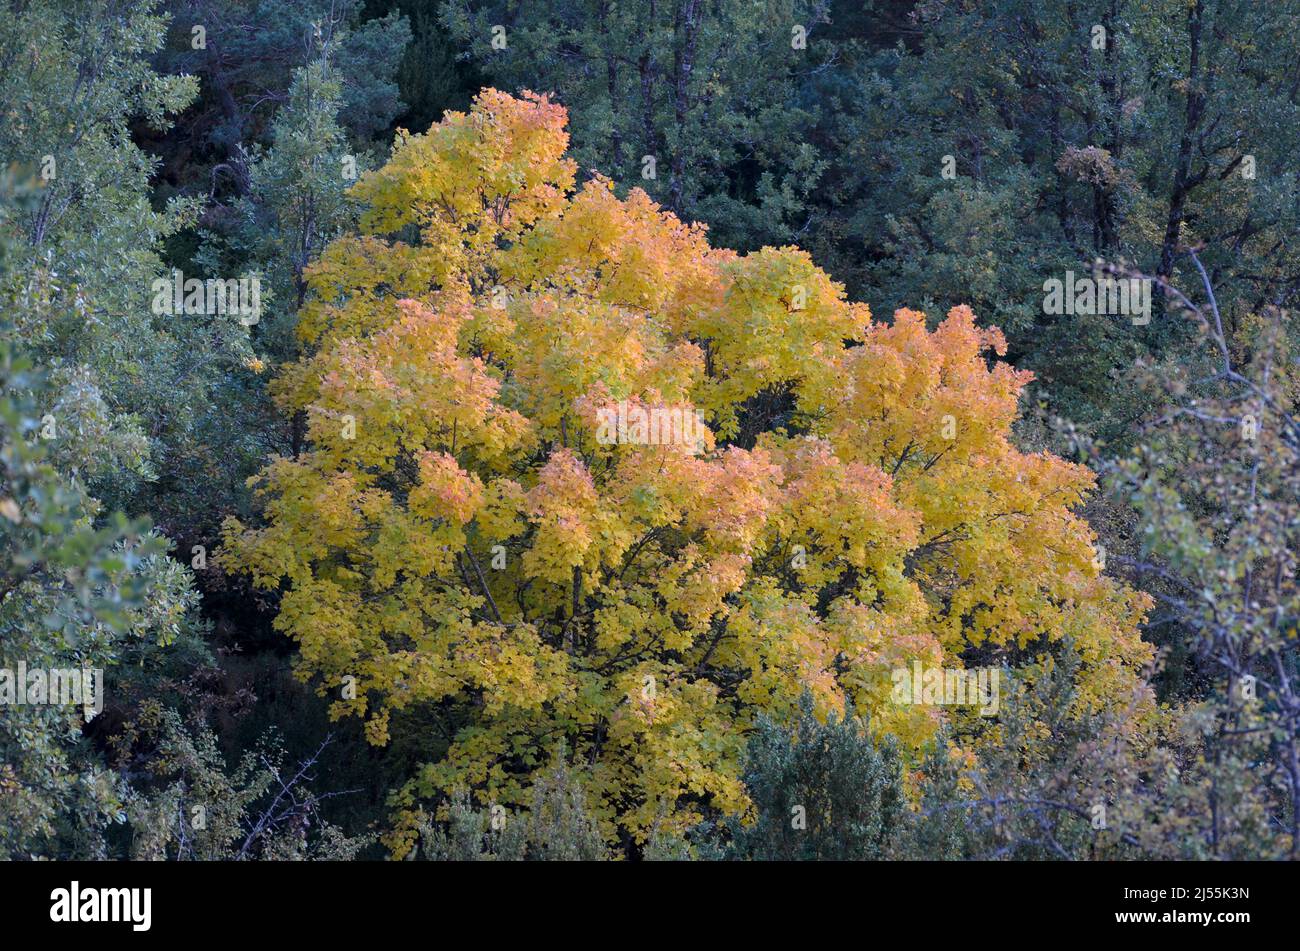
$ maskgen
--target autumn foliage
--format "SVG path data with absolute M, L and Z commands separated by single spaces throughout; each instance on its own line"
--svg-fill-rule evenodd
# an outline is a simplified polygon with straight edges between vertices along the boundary
M 451 113 L 425 135 L 400 135 L 389 162 L 352 189 L 364 208 L 361 236 L 338 238 L 308 270 L 310 294 L 297 328 L 304 356 L 278 375 L 277 401 L 307 427 L 304 452 L 272 461 L 256 482 L 265 510 L 261 528 L 227 521 L 223 565 L 283 594 L 276 626 L 299 644 L 299 671 L 333 699 L 334 714 L 364 717 L 370 741 L 382 745 L 408 712 L 434 710 L 451 745 L 398 794 L 394 852 L 408 849 L 417 801 L 468 788 L 484 803 L 527 804 L 531 779 L 563 750 L 604 828 L 643 840 L 655 826 L 681 830 L 710 810 L 742 814 L 748 805 L 740 758 L 756 716 L 795 717 L 805 689 L 823 713 L 851 704 L 878 729 L 917 749 L 953 711 L 891 702 L 891 671 L 919 660 L 929 666 L 1020 665 L 1067 637 L 1081 655 L 1079 702 L 1099 707 L 1130 698 L 1150 652 L 1137 633 L 1148 601 L 1100 572 L 1090 529 L 1075 511 L 1094 482 L 1089 470 L 1045 453 L 1024 454 L 1008 438 L 1027 374 L 998 361 L 1004 338 L 958 306 L 931 332 L 924 315 L 907 309 L 879 322 L 794 246 L 743 255 L 709 246 L 703 227 L 682 223 L 635 188 L 623 199 L 597 174 L 581 183 L 567 149 L 566 111 L 545 97 L 483 91 L 468 114 Z M 699 409 L 708 429 L 694 440 L 598 439 L 608 407 Z

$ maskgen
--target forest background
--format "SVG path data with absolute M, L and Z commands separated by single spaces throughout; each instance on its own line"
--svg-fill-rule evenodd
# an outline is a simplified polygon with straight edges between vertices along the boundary
M 281 857 L 1018 858 L 1295 858 L 1300 847 L 1300 666 L 1297 661 L 1300 422 L 1295 414 L 1300 215 L 1300 4 L 1189 0 L 822 2 L 818 0 L 368 0 L 24 0 L 0 9 L 0 353 L 3 490 L 0 494 L 0 661 L 106 670 L 108 703 L 93 720 L 60 706 L 0 708 L 0 853 L 8 857 L 276 858 Z M 232 527 L 276 525 L 256 487 L 268 461 L 326 443 L 287 391 L 332 338 L 304 332 L 348 276 L 348 236 L 398 233 L 410 220 L 374 221 L 420 180 L 399 166 L 401 130 L 424 134 L 450 111 L 510 118 L 477 98 L 484 87 L 521 97 L 531 89 L 564 108 L 574 190 L 603 176 L 620 202 L 636 190 L 753 266 L 796 246 L 842 289 L 826 291 L 835 320 L 865 301 L 880 335 L 922 311 L 929 334 L 890 343 L 910 360 L 958 334 L 940 329 L 951 309 L 968 306 L 983 341 L 965 359 L 993 375 L 994 360 L 1033 374 L 986 416 L 1005 423 L 1018 459 L 1048 452 L 1098 474 L 1078 503 L 1095 569 L 1130 606 L 1149 658 L 1125 639 L 1119 611 L 1085 629 L 1114 632 L 1115 663 L 1133 668 L 1130 695 L 1101 694 L 1089 674 L 1109 662 L 1081 637 L 969 638 L 951 656 L 1008 670 L 997 728 L 952 718 L 922 740 L 872 727 L 878 711 L 820 701 L 814 682 L 786 705 L 733 715 L 695 745 L 729 764 L 672 783 L 633 757 L 600 773 L 601 725 L 557 726 L 567 746 L 493 751 L 493 767 L 455 766 L 492 692 L 479 687 L 385 708 L 383 724 L 340 708 L 328 662 L 312 660 L 301 631 L 276 626 L 289 583 L 260 584 Z M 801 390 L 784 379 L 761 379 L 710 420 L 722 444 L 749 455 L 766 437 L 810 434 Z M 259 318 L 159 314 L 154 283 L 177 272 L 202 279 L 258 278 Z M 1145 280 L 1152 296 L 1147 316 L 1046 305 L 1050 281 Z M 366 294 L 407 279 L 380 256 Z M 952 621 L 971 631 L 1005 586 Z M 681 339 L 726 339 L 686 322 Z M 722 704 L 745 693 L 720 677 Z

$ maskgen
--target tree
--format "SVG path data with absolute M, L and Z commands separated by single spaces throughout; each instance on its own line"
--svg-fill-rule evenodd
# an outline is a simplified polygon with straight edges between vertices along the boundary
M 1222 303 L 1229 335 L 1263 303 L 1287 306 L 1300 288 L 1286 249 L 1297 230 L 1296 172 L 1285 151 L 1297 134 L 1294 49 L 1282 37 L 1294 28 L 1297 5 L 1208 0 L 1189 3 L 1043 2 L 939 3 L 917 4 L 915 41 L 861 60 L 861 107 L 845 113 L 832 132 L 837 162 L 827 231 L 840 239 L 836 262 L 860 290 L 885 307 L 967 303 L 1008 335 L 1011 362 L 1039 373 L 1039 392 L 1058 411 L 1113 442 L 1127 438 L 1146 408 L 1135 389 L 1115 377 L 1138 360 L 1189 352 L 1194 346 L 1184 321 L 1166 313 L 1158 283 L 1149 324 L 1135 327 L 1123 316 L 1103 313 L 1048 315 L 1043 306 L 1045 280 L 1090 272 L 1096 259 L 1170 279 L 1181 260 L 1179 246 L 1203 245 L 1206 264 L 1226 289 Z
M 412 37 L 395 77 L 406 110 L 395 119 L 395 126 L 411 129 L 426 129 L 438 120 L 447 109 L 466 109 L 474 93 L 483 85 L 474 64 L 461 55 L 462 49 L 439 19 L 442 0 L 367 0 L 367 14 L 398 12 L 408 18 Z
M 1296 858 L 1300 853 L 1300 661 L 1296 639 L 1300 608 L 1296 555 L 1300 548 L 1300 422 L 1295 409 L 1299 392 L 1288 311 L 1268 305 L 1244 322 L 1237 340 L 1229 333 L 1217 290 L 1197 251 L 1185 252 L 1202 283 L 1194 297 L 1169 284 L 1165 290 L 1203 332 L 1196 359 L 1156 368 L 1149 382 L 1164 393 L 1163 412 L 1149 421 L 1134 452 L 1105 467 L 1112 490 L 1131 501 L 1138 514 L 1140 546 L 1122 566 L 1136 578 L 1153 577 L 1160 608 L 1189 631 L 1193 659 L 1212 677 L 1212 687 L 1188 712 L 1187 723 L 1202 739 L 1199 761 L 1172 813 L 1186 821 L 1190 832 L 1181 847 L 1197 858 Z
M 451 796 L 446 809 L 447 819 L 444 825 L 421 818 L 418 824 L 420 838 L 419 853 L 426 859 L 438 861 L 520 860 L 565 861 L 590 861 L 610 858 L 598 824 L 587 812 L 582 789 L 561 757 L 553 767 L 542 774 L 534 785 L 530 807 L 525 814 L 513 814 L 497 803 L 486 810 L 475 809 L 467 792 L 459 789 Z
M 103 420 L 103 403 L 83 384 L 77 413 L 65 411 L 69 390 L 57 387 L 22 345 L 9 315 L 19 313 L 34 323 L 67 320 L 25 271 L 29 248 L 13 220 L 28 221 L 48 193 L 7 173 L 0 177 L 0 664 L 5 682 L 0 710 L 0 855 L 7 859 L 54 855 L 90 858 L 103 857 L 105 828 L 121 820 L 130 791 L 89 742 L 87 721 L 104 714 L 105 695 L 115 690 L 115 667 L 128 663 L 151 669 L 161 649 L 188 634 L 187 617 L 197 603 L 188 572 L 167 557 L 167 542 L 152 532 L 147 520 L 130 520 L 106 509 L 88 490 L 86 481 L 97 473 L 87 462 L 113 464 L 112 436 L 86 421 Z M 25 687 L 33 670 L 50 679 L 50 670 L 75 671 L 85 680 L 79 698 L 62 693 L 50 702 L 17 703 L 14 691 Z
M 356 148 L 362 148 L 386 129 L 403 107 L 394 77 L 411 34 L 407 20 L 396 13 L 363 22 L 361 0 L 312 0 L 306 3 L 281 0 L 169 0 L 172 32 L 162 58 L 166 73 L 199 77 L 204 93 L 186 126 L 187 134 L 171 145 L 175 173 L 213 196 L 247 195 L 255 144 L 265 143 L 278 108 L 287 104 L 294 73 L 316 58 L 321 43 L 331 48 L 341 74 L 340 121 Z
M 708 246 L 702 227 L 685 225 L 637 190 L 620 200 L 600 177 L 575 190 L 563 109 L 541 96 L 483 91 L 468 114 L 452 113 L 425 135 L 400 136 L 390 161 L 356 185 L 362 235 L 337 239 L 307 271 L 311 293 L 297 328 L 308 353 L 275 381 L 282 409 L 306 414 L 309 447 L 273 461 L 256 480 L 266 524 L 226 523 L 221 564 L 282 595 L 276 627 L 299 642 L 298 672 L 332 695 L 335 715 L 363 715 L 372 742 L 386 743 L 394 717 L 415 706 L 436 708 L 453 743 L 394 799 L 400 811 L 425 796 L 464 787 L 503 805 L 525 803 L 530 778 L 564 741 L 595 817 L 641 841 L 662 818 L 665 833 L 690 827 L 709 809 L 734 815 L 748 804 L 740 774 L 744 734 L 760 715 L 792 717 L 806 689 L 822 717 L 850 702 L 882 732 L 919 746 L 946 717 L 941 706 L 896 702 L 891 673 L 912 663 L 1017 665 L 1069 636 L 1080 651 L 1079 704 L 1086 709 L 1132 695 L 1150 653 L 1137 634 L 1148 600 L 1100 573 L 1088 526 L 1072 512 L 1094 483 L 1089 470 L 1043 453 L 1023 454 L 1007 438 L 1027 375 L 984 357 L 1004 342 L 960 306 L 931 334 L 922 314 L 901 310 L 892 323 L 876 322 L 798 248 L 765 249 L 746 256 Z M 400 823 L 389 844 L 399 855 L 411 847 L 411 830 Z
M 901 758 L 891 744 L 878 747 L 865 724 L 848 714 L 840 721 L 833 712 L 824 724 L 816 717 L 811 694 L 802 696 L 796 722 L 788 728 L 761 716 L 749 742 L 744 780 L 754 805 L 750 823 L 733 823 L 731 843 L 725 853 L 728 858 L 767 860 L 878 860 L 889 856 L 893 837 L 904 823 L 905 805 Z
M 756 5 L 745 0 L 705 3 L 695 0 L 639 0 L 635 2 L 576 0 L 550 4 L 520 4 L 498 0 L 449 0 L 442 5 L 442 22 L 481 72 L 500 89 L 547 89 L 571 111 L 575 158 L 583 169 L 600 169 L 621 186 L 637 186 L 682 218 L 706 221 L 728 245 L 749 248 L 795 240 L 814 216 L 817 193 L 828 159 L 820 150 L 817 75 L 835 65 L 837 47 L 824 36 L 830 4 L 820 0 L 784 0 Z
M 350 860 L 375 840 L 373 834 L 349 838 L 320 817 L 321 802 L 332 794 L 315 792 L 312 787 L 319 758 L 330 739 L 297 764 L 288 766 L 284 749 L 274 733 L 263 737 L 256 748 L 244 752 L 234 770 L 228 768 L 213 733 L 204 726 L 187 726 L 176 712 L 150 703 L 115 741 L 120 750 L 141 761 L 142 772 L 127 811 L 131 835 L 130 856 L 133 860 L 238 861 L 259 858 L 270 860 Z M 131 747 L 148 746 L 148 755 L 141 756 Z
M 1151 730 L 1133 732 L 1131 720 L 1146 703 L 1140 689 L 1124 704 L 1080 709 L 1077 700 L 1078 653 L 1068 646 L 1039 663 L 1022 666 L 1002 689 L 997 725 L 978 735 L 946 730 L 936 738 L 913 777 L 916 806 L 891 842 L 894 857 L 917 859 L 1103 860 L 1177 857 L 1181 828 L 1167 819 L 1188 750 L 1176 733 L 1180 714 L 1162 709 Z
M 235 204 L 243 219 L 239 243 L 249 258 L 258 262 L 270 280 L 272 296 L 279 304 L 268 328 L 261 329 L 262 350 L 278 362 L 294 354 L 292 324 L 306 296 L 305 268 L 329 242 L 354 223 L 355 209 L 345 193 L 367 166 L 365 157 L 353 154 L 338 120 L 341 103 L 341 85 L 327 46 L 320 47 L 317 58 L 295 72 L 288 99 L 269 132 L 273 145 L 251 165 L 249 196 Z
M 166 274 L 160 255 L 162 241 L 194 221 L 198 206 L 192 200 L 171 200 L 153 208 L 149 186 L 157 163 L 132 141 L 131 123 L 160 128 L 195 95 L 194 77 L 158 75 L 149 61 L 161 44 L 166 25 L 151 0 L 133 0 L 125 6 L 100 2 L 27 4 L 0 12 L 0 63 L 30 62 L 30 68 L 3 70 L 0 108 L 10 119 L 0 125 L 0 154 L 37 177 L 41 196 L 32 206 L 6 209 L 5 229 L 24 235 L 27 252 L 5 274 L 4 301 L 15 305 L 12 331 L 63 394 L 55 399 L 64 461 L 106 505 L 137 516 L 149 507 L 157 524 L 175 536 L 184 516 L 157 504 L 167 486 L 192 484 L 211 463 L 205 436 L 228 381 L 252 358 L 248 329 L 234 313 L 160 314 L 154 284 Z M 66 455 L 76 447 L 84 458 Z

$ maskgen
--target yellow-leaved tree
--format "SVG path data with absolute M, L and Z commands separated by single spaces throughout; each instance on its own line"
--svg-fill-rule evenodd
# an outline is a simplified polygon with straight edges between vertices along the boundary
M 333 714 L 363 716 L 371 742 L 387 743 L 392 712 L 423 706 L 450 726 L 451 747 L 396 794 L 395 854 L 412 846 L 415 803 L 462 787 L 495 804 L 526 804 L 531 780 L 562 748 L 605 829 L 643 839 L 656 823 L 680 831 L 710 809 L 742 813 L 741 754 L 756 715 L 791 716 L 806 689 L 823 713 L 851 704 L 877 728 L 914 747 L 932 734 L 947 708 L 895 702 L 893 670 L 961 666 L 963 656 L 1014 666 L 1068 636 L 1081 656 L 1080 704 L 1129 703 L 1151 652 L 1137 632 L 1148 601 L 1099 572 L 1090 529 L 1074 511 L 1094 482 L 1089 470 L 1047 454 L 1019 452 L 1008 439 L 1027 374 L 995 360 L 1004 339 L 958 306 L 931 333 L 922 314 L 905 310 L 881 323 L 793 246 L 744 255 L 709 247 L 702 227 L 681 223 L 634 188 L 624 200 L 598 175 L 577 186 L 562 108 L 542 96 L 483 91 L 468 114 L 450 113 L 424 135 L 400 135 L 387 164 L 358 182 L 362 234 L 335 240 L 308 271 L 311 292 L 298 328 L 305 356 L 279 374 L 275 394 L 286 413 L 305 415 L 308 447 L 295 458 L 276 458 L 255 481 L 265 509 L 261 528 L 227 521 L 223 564 L 282 594 L 276 626 L 298 642 L 298 672 L 333 698 Z

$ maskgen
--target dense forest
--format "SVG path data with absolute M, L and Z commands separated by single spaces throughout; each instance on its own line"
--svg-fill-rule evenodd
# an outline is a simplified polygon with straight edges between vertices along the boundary
M 0 857 L 11 859 L 1293 859 L 1300 856 L 1300 389 L 1300 0 L 5 0 L 0 22 Z

